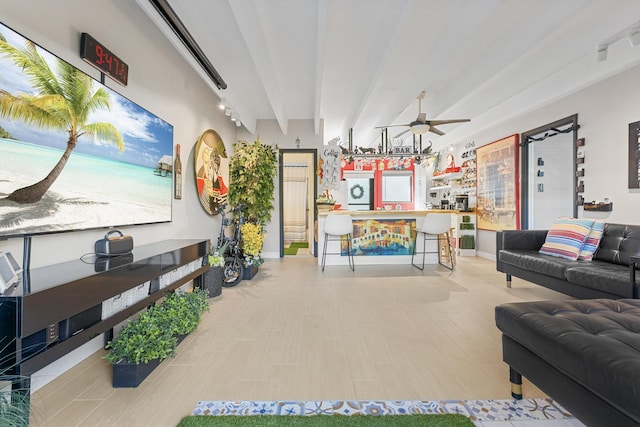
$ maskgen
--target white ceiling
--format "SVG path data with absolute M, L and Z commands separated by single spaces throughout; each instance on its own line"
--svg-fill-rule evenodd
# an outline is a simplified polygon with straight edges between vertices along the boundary
M 424 89 L 427 94 L 422 107 L 429 119 L 471 118 L 469 123 L 444 125 L 440 127 L 447 135 L 426 134 L 436 147 L 458 142 L 475 132 L 533 109 L 640 63 L 640 45 L 632 50 L 626 36 L 640 26 L 640 0 L 188 0 L 170 0 L 169 3 L 229 87 L 225 90 L 213 90 L 230 102 L 245 127 L 254 134 L 258 119 L 276 119 L 284 134 L 288 134 L 288 119 L 312 119 L 317 134 L 324 119 L 324 142 L 338 135 L 346 143 L 349 128 L 353 128 L 353 141 L 355 146 L 378 146 L 381 132 L 375 126 L 410 123 L 419 112 L 416 97 Z M 606 41 L 612 42 L 606 62 L 596 62 L 597 46 Z M 136 0 L 162 29 L 163 25 L 148 9 L 148 0 Z M 391 128 L 390 137 L 402 132 L 403 128 Z

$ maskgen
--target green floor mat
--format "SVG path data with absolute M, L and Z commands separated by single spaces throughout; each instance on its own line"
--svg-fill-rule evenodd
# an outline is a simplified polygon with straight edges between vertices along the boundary
M 416 414 L 412 415 L 395 415 L 385 416 L 363 415 L 352 416 L 336 415 L 297 416 L 293 415 L 285 416 L 266 415 L 258 416 L 190 416 L 182 419 L 177 427 L 193 427 L 216 426 L 242 427 L 255 426 L 264 427 L 268 426 L 281 427 L 285 426 L 342 427 L 352 426 L 357 427 L 440 427 L 473 427 L 474 423 L 467 417 L 457 414 Z
M 297 253 L 298 249 L 303 248 L 308 248 L 308 242 L 292 242 L 288 247 L 284 249 L 284 255 L 297 255 Z

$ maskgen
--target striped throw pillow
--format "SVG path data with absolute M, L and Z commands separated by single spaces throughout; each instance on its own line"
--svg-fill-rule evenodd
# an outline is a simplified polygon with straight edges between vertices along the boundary
M 552 225 L 547 234 L 545 242 L 539 251 L 539 253 L 563 258 L 571 260 L 577 260 L 584 243 L 591 230 L 594 220 L 586 219 L 560 218 L 557 223 Z
M 578 260 L 592 260 L 601 240 L 604 228 L 604 220 L 594 220 L 591 230 L 584 243 L 579 255 Z

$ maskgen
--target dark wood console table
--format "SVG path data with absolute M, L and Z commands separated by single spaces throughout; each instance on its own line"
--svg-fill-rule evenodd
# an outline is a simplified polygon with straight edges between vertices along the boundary
M 200 276 L 210 268 L 199 263 L 209 252 L 209 240 L 167 240 L 135 248 L 131 254 L 90 263 L 77 260 L 30 270 L 26 292 L 21 284 L 0 296 L 0 371 L 13 380 L 12 389 L 30 393 L 30 375 L 101 334 L 110 331 L 114 326 L 155 302 L 167 293 Z M 102 320 L 102 303 L 146 282 L 151 282 L 148 296 Z M 188 265 L 195 268 L 184 270 L 177 278 L 170 273 Z M 160 287 L 160 279 L 163 275 L 172 279 L 165 287 Z

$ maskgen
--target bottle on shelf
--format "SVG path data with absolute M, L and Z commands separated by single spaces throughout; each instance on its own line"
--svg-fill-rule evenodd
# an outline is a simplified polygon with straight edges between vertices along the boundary
M 175 199 L 182 199 L 182 165 L 180 155 L 180 144 L 176 144 L 176 157 L 174 161 L 174 181 Z

